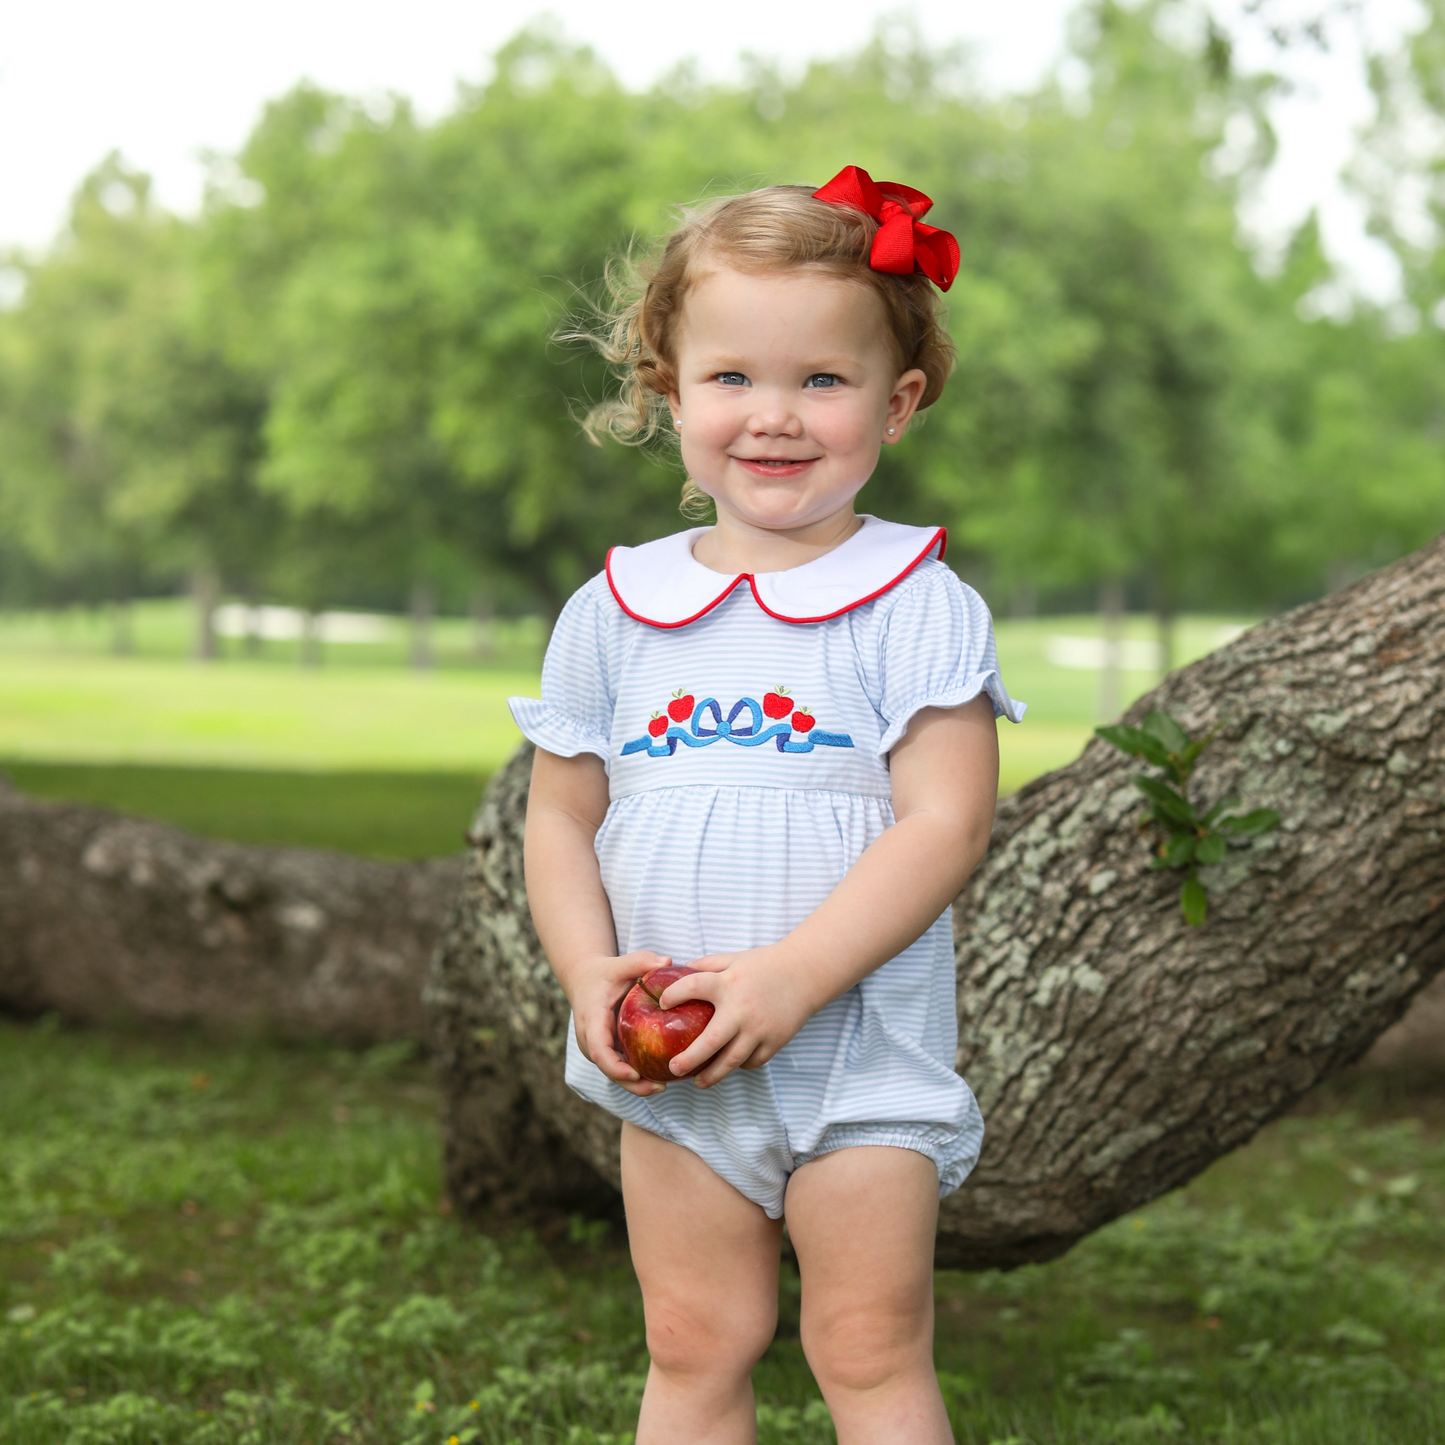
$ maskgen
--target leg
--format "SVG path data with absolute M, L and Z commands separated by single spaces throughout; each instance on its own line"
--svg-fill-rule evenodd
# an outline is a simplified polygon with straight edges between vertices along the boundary
M 933 1361 L 933 1254 L 938 1205 L 938 1176 L 931 1159 L 911 1150 L 878 1145 L 844 1148 L 804 1164 L 791 1177 L 786 1198 L 786 1215 L 802 1278 L 801 1333 L 805 1353 L 833 1417 L 839 1445 L 951 1445 L 953 1437 L 936 1378 Z
M 631 1254 L 642 1291 L 650 1362 L 635 1445 L 749 1445 L 757 1438 L 750 1370 L 772 1340 L 776 1324 L 781 1225 L 712 1171 L 696 1154 L 626 1122 L 622 1138 L 622 1176 Z

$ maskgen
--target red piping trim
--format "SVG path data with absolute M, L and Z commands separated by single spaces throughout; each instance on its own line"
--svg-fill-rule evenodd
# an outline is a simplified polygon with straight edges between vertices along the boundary
M 625 614 L 637 621 L 662 629 L 671 629 L 685 626 L 699 619 L 722 602 L 748 574 L 740 574 L 729 583 L 717 597 L 689 617 L 676 622 L 661 622 L 643 616 L 635 612 L 627 605 L 617 588 L 611 572 L 611 556 L 615 548 L 608 551 L 605 567 L 609 587 L 615 599 Z
M 937 547 L 938 560 L 943 560 L 947 545 L 947 529 L 940 526 L 919 554 L 891 580 L 873 592 L 831 613 L 812 617 L 792 617 L 775 612 L 766 606 L 758 592 L 754 574 L 738 574 L 717 597 L 691 616 L 676 622 L 661 622 L 645 617 L 629 608 L 616 587 L 611 570 L 612 548 L 607 554 L 606 573 L 609 586 L 615 599 L 626 615 L 642 623 L 662 629 L 675 629 L 695 621 L 720 604 L 745 579 L 760 609 L 775 619 L 798 625 L 815 623 L 834 618 L 874 600 L 903 580 Z
M 895 577 L 873 592 L 831 613 L 813 617 L 796 618 L 774 612 L 765 605 L 759 595 L 754 578 L 751 574 L 745 574 L 758 606 L 767 614 L 779 620 L 802 625 L 824 621 L 842 615 L 875 599 L 895 586 L 924 560 L 937 544 L 941 561 L 946 546 L 946 528 L 940 527 L 921 552 Z

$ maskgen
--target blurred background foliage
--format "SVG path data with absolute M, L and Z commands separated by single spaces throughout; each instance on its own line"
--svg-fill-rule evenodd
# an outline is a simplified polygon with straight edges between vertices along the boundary
M 758 64 L 744 84 L 704 84 L 683 67 L 647 93 L 627 92 L 592 55 L 540 30 L 522 31 L 446 115 L 424 124 L 403 99 L 367 104 L 302 85 L 268 105 L 240 154 L 216 159 L 203 212 L 185 219 L 159 209 L 145 179 L 110 157 L 80 187 L 67 228 L 40 257 L 11 257 L 24 286 L 0 319 L 0 597 L 12 605 L 115 602 L 189 588 L 205 621 L 223 595 L 298 605 L 552 614 L 617 541 L 636 542 L 678 527 L 676 461 L 586 443 L 575 417 L 608 383 L 597 361 L 549 338 L 594 295 L 609 255 L 663 232 L 677 203 L 773 181 L 821 182 L 847 161 L 924 188 L 963 244 L 963 270 L 947 300 L 961 364 L 947 392 L 906 447 L 890 452 L 863 500 L 870 511 L 951 527 L 955 564 L 1005 614 L 1058 606 L 1151 609 L 1167 650 L 1178 609 L 1271 610 L 1316 594 L 1426 541 L 1445 521 L 1445 341 L 1437 318 L 1445 273 L 1432 225 L 1445 199 L 1445 147 L 1421 146 L 1419 120 L 1445 108 L 1437 56 L 1445 40 L 1439 0 L 1405 53 L 1375 60 L 1381 120 L 1362 141 L 1357 180 L 1406 273 L 1402 304 L 1339 303 L 1340 283 L 1308 220 L 1279 255 L 1256 255 L 1241 237 L 1238 206 L 1271 157 L 1270 77 L 1236 73 L 1227 37 L 1191 5 L 1159 0 L 1128 8 L 1096 0 L 1077 13 L 1068 64 L 1031 94 L 984 95 L 957 54 L 933 54 L 896 24 L 860 53 L 790 78 Z M 1422 200 L 1412 221 L 1394 213 L 1406 188 Z
M 1274 155 L 1270 108 L 1284 81 L 1237 67 L 1229 37 L 1196 0 L 1085 0 L 1073 18 L 1069 53 L 1031 93 L 986 92 L 960 52 L 930 50 L 905 20 L 884 21 L 863 51 L 791 75 L 754 60 L 737 83 L 705 83 L 685 64 L 647 91 L 629 91 L 592 55 L 544 26 L 522 29 L 445 113 L 424 121 L 403 98 L 357 100 L 302 84 L 267 105 L 240 152 L 213 158 L 204 206 L 187 217 L 160 208 L 145 177 L 111 155 L 79 187 L 67 225 L 44 253 L 2 258 L 16 283 L 0 321 L 0 755 L 27 790 L 151 812 L 191 828 L 259 841 L 308 841 L 407 856 L 452 850 L 480 780 L 516 746 L 505 695 L 532 692 L 549 620 L 615 543 L 636 543 L 680 527 L 677 455 L 589 445 L 578 417 L 611 383 L 595 354 L 554 338 L 591 316 L 610 259 L 666 233 L 679 205 L 775 181 L 820 183 L 848 162 L 925 189 L 962 244 L 963 267 L 947 299 L 960 365 L 942 399 L 901 447 L 888 450 L 860 502 L 865 511 L 950 528 L 950 561 L 992 604 L 1010 687 L 1033 705 L 1027 726 L 1002 736 L 1004 791 L 1073 757 L 1096 721 L 1262 614 L 1310 599 L 1422 544 L 1445 525 L 1445 0 L 1431 0 L 1399 51 L 1370 59 L 1379 116 L 1360 140 L 1350 180 L 1401 267 L 1401 295 L 1372 303 L 1333 266 L 1311 216 L 1282 245 L 1263 247 L 1240 222 Z M 399 773 L 436 773 L 426 820 L 399 805 Z M 185 668 L 184 654 L 229 658 L 222 669 Z

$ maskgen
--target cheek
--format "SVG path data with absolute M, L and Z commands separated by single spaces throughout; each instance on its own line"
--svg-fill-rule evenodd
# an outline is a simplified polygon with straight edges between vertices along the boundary
M 878 444 L 883 424 L 875 414 L 875 408 L 862 404 L 850 404 L 833 407 L 820 408 L 811 429 L 818 440 L 837 452 L 851 452 L 864 450 L 873 445 Z
M 737 429 L 737 420 L 733 414 L 734 409 L 713 394 L 704 393 L 693 396 L 684 396 L 682 410 L 684 421 L 682 438 L 685 445 L 690 441 L 699 446 L 713 446 L 724 445 L 731 440 Z

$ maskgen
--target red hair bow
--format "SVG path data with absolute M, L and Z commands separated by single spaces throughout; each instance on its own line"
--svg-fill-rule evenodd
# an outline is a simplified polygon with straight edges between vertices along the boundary
M 873 240 L 870 255 L 870 267 L 881 272 L 904 275 L 922 272 L 943 291 L 948 291 L 960 266 L 960 249 L 954 236 L 948 231 L 924 224 L 918 219 L 932 207 L 932 199 L 915 189 L 898 183 L 873 181 L 866 171 L 850 164 L 812 195 L 819 200 L 855 209 L 881 222 Z

